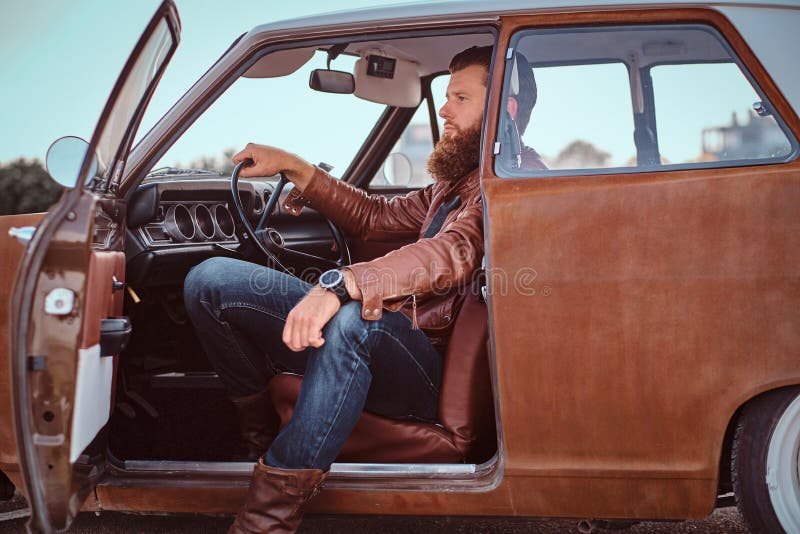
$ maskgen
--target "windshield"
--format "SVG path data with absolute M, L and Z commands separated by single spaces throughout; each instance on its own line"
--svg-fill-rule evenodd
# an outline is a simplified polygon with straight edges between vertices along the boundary
M 333 168 L 332 173 L 338 177 L 346 170 L 386 106 L 357 98 L 350 94 L 333 94 L 314 91 L 308 87 L 311 70 L 326 67 L 327 54 L 318 50 L 308 62 L 294 73 L 276 78 L 240 78 L 212 104 L 165 154 L 154 167 L 149 178 L 187 174 L 215 177 L 229 175 L 233 167 L 230 157 L 250 142 L 275 146 L 296 154 L 314 164 L 325 163 Z M 331 64 L 332 69 L 352 72 L 357 58 L 342 55 Z

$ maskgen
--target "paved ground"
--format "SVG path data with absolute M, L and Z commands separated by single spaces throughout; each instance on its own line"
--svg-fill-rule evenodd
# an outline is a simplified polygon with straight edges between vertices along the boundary
M 548 520 L 449 517 L 439 518 L 384 516 L 309 516 L 299 531 L 308 534 L 358 534 L 363 533 L 386 534 L 442 532 L 449 534 L 513 534 L 524 533 L 565 534 L 578 532 L 576 521 Z M 225 533 L 233 517 L 133 515 L 109 512 L 98 515 L 91 513 L 80 514 L 69 532 L 88 534 L 105 533 L 125 534 L 144 533 L 175 533 L 198 534 Z M 717 510 L 707 519 L 674 523 L 658 522 L 641 523 L 623 531 L 627 534 L 690 534 L 709 533 L 742 534 L 747 533 L 736 508 L 723 508 Z M 25 533 L 26 512 L 24 500 L 19 498 L 7 503 L 0 503 L 0 520 L 0 533 Z

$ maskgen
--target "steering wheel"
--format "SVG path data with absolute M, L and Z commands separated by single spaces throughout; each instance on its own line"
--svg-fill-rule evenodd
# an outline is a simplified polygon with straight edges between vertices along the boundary
M 277 230 L 268 226 L 273 212 L 283 190 L 288 181 L 284 174 L 280 172 L 280 180 L 273 189 L 265 204 L 264 210 L 257 225 L 253 227 L 248 218 L 240 197 L 238 187 L 240 170 L 244 167 L 252 165 L 253 161 L 249 158 L 235 166 L 231 176 L 231 193 L 235 212 L 244 231 L 244 237 L 273 264 L 289 274 L 294 274 L 284 265 L 284 261 L 299 260 L 313 265 L 322 264 L 332 268 L 340 268 L 350 264 L 350 252 L 342 232 L 328 218 L 324 218 L 330 230 L 339 254 L 335 260 L 287 248 L 284 239 Z

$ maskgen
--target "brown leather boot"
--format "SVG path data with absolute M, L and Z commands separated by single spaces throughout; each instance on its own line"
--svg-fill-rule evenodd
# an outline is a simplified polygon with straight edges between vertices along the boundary
M 329 472 L 317 469 L 291 470 L 267 466 L 261 458 L 256 464 L 245 503 L 238 513 L 234 522 L 227 534 L 295 533 L 299 526 L 303 515 L 303 508 L 308 501 L 317 494 Z
M 280 419 L 273 405 L 267 390 L 245 397 L 231 398 L 236 410 L 241 436 L 245 449 L 242 455 L 244 460 L 255 462 L 265 453 L 279 432 Z

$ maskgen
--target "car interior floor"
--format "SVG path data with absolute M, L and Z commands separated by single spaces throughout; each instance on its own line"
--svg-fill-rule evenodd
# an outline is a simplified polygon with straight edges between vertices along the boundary
M 234 410 L 221 383 L 211 367 L 196 337 L 183 305 L 181 287 L 160 287 L 142 290 L 139 303 L 126 302 L 126 312 L 134 325 L 131 339 L 120 359 L 115 402 L 110 424 L 110 451 L 119 460 L 168 460 L 221 461 L 230 460 L 235 453 L 238 432 Z
M 116 389 L 109 429 L 109 451 L 117 460 L 158 461 L 195 461 L 206 462 L 235 461 L 241 454 L 236 413 L 223 385 L 210 364 L 198 340 L 183 303 L 182 284 L 147 286 L 137 289 L 137 303 L 130 294 L 126 296 L 124 312 L 130 319 L 133 327 L 130 341 L 120 356 L 117 372 Z M 491 458 L 496 449 L 496 440 L 475 448 L 475 457 L 466 459 L 468 463 L 480 463 Z

